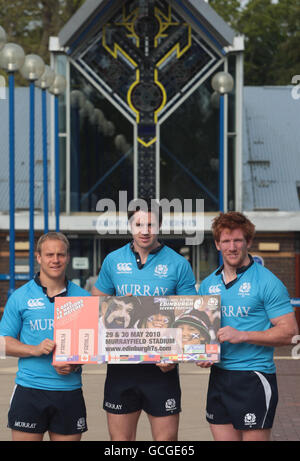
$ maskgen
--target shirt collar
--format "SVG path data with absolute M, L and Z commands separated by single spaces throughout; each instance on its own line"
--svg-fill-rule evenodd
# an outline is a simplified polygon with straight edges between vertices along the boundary
M 134 241 L 132 240 L 130 244 L 130 248 L 134 255 L 139 269 L 142 269 L 144 266 L 145 265 L 141 263 L 141 258 L 139 254 L 139 253 L 134 250 Z M 164 246 L 164 243 L 159 242 L 159 246 L 149 252 L 149 254 L 155 254 L 159 252 Z
M 35 283 L 42 288 L 42 289 L 44 293 L 48 298 L 51 303 L 53 303 L 56 296 L 57 297 L 63 297 L 67 296 L 68 286 L 68 280 L 66 276 L 65 279 L 65 288 L 61 292 L 56 295 L 52 297 L 49 297 L 47 293 L 47 287 L 45 287 L 41 284 L 40 277 L 40 272 L 39 272 L 35 274 L 34 279 Z
M 242 273 L 246 271 L 254 262 L 254 260 L 251 254 L 248 254 L 250 260 L 249 264 L 241 267 L 236 270 L 236 273 L 237 275 Z M 216 270 L 215 275 L 220 275 L 222 272 L 224 268 L 224 263 L 223 265 L 219 267 L 217 271 Z

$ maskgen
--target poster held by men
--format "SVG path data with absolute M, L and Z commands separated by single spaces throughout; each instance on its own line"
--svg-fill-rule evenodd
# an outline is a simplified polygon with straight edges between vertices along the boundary
M 84 299 L 65 300 L 63 305 L 59 299 L 56 306 L 55 331 L 57 345 L 55 361 L 66 361 L 74 363 L 145 363 L 207 361 L 215 362 L 219 361 L 220 346 L 216 338 L 216 333 L 220 326 L 220 297 L 216 295 L 206 296 L 187 296 L 121 296 L 91 297 Z

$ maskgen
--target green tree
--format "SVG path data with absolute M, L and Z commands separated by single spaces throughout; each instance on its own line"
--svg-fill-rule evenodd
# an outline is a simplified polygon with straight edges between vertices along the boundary
M 210 0 L 209 3 L 212 8 L 224 19 L 226 23 L 230 25 L 233 29 L 238 30 L 238 25 L 240 18 L 242 10 L 241 3 L 239 0 Z
M 278 15 L 281 19 L 281 29 L 282 39 L 277 50 L 276 51 L 272 65 L 271 73 L 276 84 L 283 85 L 290 84 L 293 76 L 300 74 L 300 1 L 283 0 L 279 0 L 277 7 Z
M 239 28 L 245 36 L 245 83 L 249 85 L 263 85 L 275 83 L 270 72 L 276 52 L 283 39 L 280 24 L 280 20 L 277 14 L 276 5 L 270 0 L 250 0 L 243 12 L 239 22 Z
M 6 31 L 8 40 L 17 43 L 22 46 L 26 54 L 31 53 L 35 53 L 41 56 L 48 65 L 50 61 L 50 55 L 48 50 L 49 36 L 56 36 L 64 25 L 82 4 L 86 0 L 16 0 L 12 2 L 5 0 L 0 0 L 0 24 Z M 25 83 L 20 74 L 16 74 L 16 83 L 22 85 Z
M 250 0 L 246 2 L 234 0 L 210 0 L 210 4 L 225 21 L 234 29 L 245 36 L 245 85 L 283 85 L 290 84 L 292 76 L 300 73 L 299 65 L 300 61 L 300 4 L 299 0 Z

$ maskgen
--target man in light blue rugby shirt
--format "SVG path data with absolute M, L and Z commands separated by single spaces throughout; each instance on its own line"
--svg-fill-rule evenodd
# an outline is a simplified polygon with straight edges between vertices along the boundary
M 12 430 L 12 437 L 14 441 L 42 441 L 45 432 L 49 432 L 50 440 L 57 441 L 79 441 L 83 432 L 87 430 L 86 421 L 86 410 L 81 388 L 81 368 L 68 364 L 52 367 L 52 355 L 55 345 L 53 338 L 54 308 L 54 300 L 56 296 L 90 296 L 89 293 L 66 279 L 66 270 L 69 259 L 69 242 L 63 234 L 55 232 L 50 232 L 40 237 L 37 246 L 37 260 L 40 266 L 40 272 L 30 281 L 15 291 L 8 299 L 0 325 L 0 335 L 5 337 L 6 355 L 10 356 L 19 357 L 18 370 L 16 378 L 16 385 L 11 402 L 8 418 L 8 425 Z
M 189 295 L 196 295 L 195 279 L 189 262 L 175 251 L 159 242 L 158 235 L 162 220 L 161 209 L 151 202 L 147 204 L 146 209 L 138 208 L 128 216 L 130 221 L 133 238 L 132 242 L 109 254 L 104 261 L 98 279 L 92 292 L 93 295 L 102 296 L 114 295 L 119 296 L 131 295 L 138 296 Z M 181 409 L 181 393 L 177 366 L 168 364 L 117 364 L 108 366 L 103 407 L 107 412 L 109 432 L 112 440 L 135 440 L 137 425 L 142 409 L 146 412 L 149 419 L 154 440 L 177 440 L 179 417 Z
M 214 439 L 220 441 L 269 441 L 276 409 L 278 397 L 273 351 L 275 346 L 291 344 L 293 336 L 297 334 L 297 325 L 287 290 L 280 280 L 266 268 L 256 263 L 248 252 L 255 234 L 255 227 L 243 214 L 236 212 L 220 213 L 213 223 L 212 230 L 215 243 L 223 258 L 223 265 L 200 284 L 199 295 L 217 294 L 221 296 L 221 327 L 218 333 L 218 338 L 221 344 L 221 362 L 212 366 L 207 397 L 207 417 Z M 207 362 L 198 366 L 207 367 L 213 365 Z

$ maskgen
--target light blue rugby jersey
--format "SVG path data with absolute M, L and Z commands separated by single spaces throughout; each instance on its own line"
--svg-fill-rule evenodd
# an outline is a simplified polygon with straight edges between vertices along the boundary
M 37 345 L 47 338 L 53 340 L 54 308 L 54 302 L 50 302 L 42 287 L 34 280 L 33 279 L 15 291 L 9 298 L 4 310 L 4 313 L 0 323 L 0 336 L 10 336 L 18 339 L 23 343 L 31 345 Z M 26 387 L 49 390 L 74 390 L 81 387 L 81 371 L 75 372 L 68 375 L 59 375 L 52 365 L 52 354 L 38 357 L 33 357 L 19 358 L 17 375 L 16 376 L 16 384 Z M 67 287 L 66 296 L 91 296 L 88 292 L 73 283 L 69 281 Z
M 217 294 L 221 296 L 221 327 L 230 326 L 242 331 L 263 331 L 272 327 L 271 319 L 275 318 L 293 311 L 287 290 L 281 281 L 268 269 L 253 261 L 252 256 L 250 265 L 237 271 L 237 279 L 225 286 L 221 268 L 206 278 L 201 284 L 199 290 L 199 295 Z M 268 373 L 275 373 L 275 367 L 273 356 L 274 348 L 255 345 L 247 343 L 233 344 L 226 342 L 221 345 L 221 362 L 216 364 L 222 368 L 232 370 L 253 370 Z
M 188 261 L 183 257 L 167 246 L 163 245 L 149 254 L 146 262 L 142 268 L 139 268 L 139 255 L 133 251 L 131 242 L 119 249 L 112 252 L 104 259 L 99 276 L 95 285 L 100 291 L 108 295 L 125 296 L 129 294 L 136 296 L 196 295 L 194 274 Z

